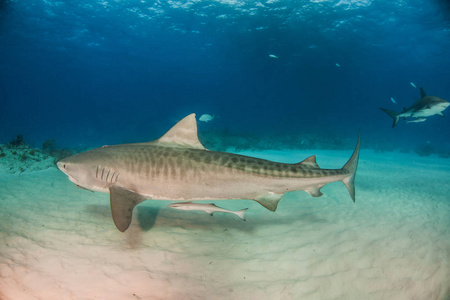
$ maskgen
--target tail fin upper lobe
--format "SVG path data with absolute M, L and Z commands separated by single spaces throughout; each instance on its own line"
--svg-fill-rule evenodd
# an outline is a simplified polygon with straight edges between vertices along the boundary
M 358 140 L 357 144 L 351 157 L 348 161 L 343 167 L 342 170 L 349 174 L 348 175 L 348 176 L 343 179 L 342 181 L 346 186 L 348 190 L 353 201 L 355 202 L 356 198 L 355 197 L 355 187 L 354 182 L 358 164 L 359 157 L 360 143 L 360 134 L 359 132 Z
M 386 113 L 395 120 L 393 122 L 392 129 L 396 125 L 399 119 L 399 113 L 397 113 L 397 112 L 382 108 L 378 108 L 381 110 Z

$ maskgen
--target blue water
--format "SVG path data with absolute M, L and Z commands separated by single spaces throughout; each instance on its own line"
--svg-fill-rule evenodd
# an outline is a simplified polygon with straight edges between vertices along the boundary
M 190 113 L 216 115 L 212 123 L 200 123 L 201 132 L 238 133 L 254 137 L 292 135 L 316 134 L 348 139 L 353 147 L 359 128 L 363 137 L 363 146 L 413 149 L 419 145 L 429 145 L 441 149 L 450 149 L 449 140 L 450 118 L 432 117 L 423 123 L 409 124 L 402 122 L 395 128 L 391 128 L 392 120 L 377 108 L 382 107 L 398 111 L 419 99 L 420 93 L 410 82 L 425 89 L 428 94 L 450 100 L 450 5 L 448 1 L 426 0 L 393 0 L 227 1 L 36 1 L 0 1 L 0 143 L 7 143 L 21 132 L 29 144 L 38 147 L 47 139 L 55 139 L 60 146 L 89 147 L 126 142 L 151 140 L 160 136 L 178 120 Z M 392 96 L 399 104 L 391 103 Z

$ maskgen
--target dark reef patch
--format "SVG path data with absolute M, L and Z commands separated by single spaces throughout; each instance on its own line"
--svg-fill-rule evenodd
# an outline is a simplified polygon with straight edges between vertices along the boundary
M 22 134 L 18 134 L 16 138 L 12 140 L 8 143 L 0 146 L 0 164 L 6 172 L 11 173 L 31 172 L 55 167 L 55 163 L 62 158 L 73 155 L 73 151 L 68 149 L 62 149 L 57 147 L 55 140 L 47 140 L 43 145 L 42 149 L 32 148 L 27 144 Z

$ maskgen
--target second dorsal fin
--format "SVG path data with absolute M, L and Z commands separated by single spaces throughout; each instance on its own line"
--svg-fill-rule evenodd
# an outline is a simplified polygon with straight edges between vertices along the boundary
M 313 155 L 309 157 L 297 164 L 305 165 L 313 167 L 319 168 L 319 166 L 316 161 L 316 157 L 317 156 Z

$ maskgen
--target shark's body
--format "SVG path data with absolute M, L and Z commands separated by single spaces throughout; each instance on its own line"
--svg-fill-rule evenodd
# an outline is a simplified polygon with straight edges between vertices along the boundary
M 245 212 L 249 209 L 247 208 L 237 211 L 233 211 L 222 208 L 210 203 L 205 204 L 203 203 L 195 203 L 188 201 L 190 202 L 186 202 L 174 203 L 170 204 L 169 207 L 180 210 L 192 211 L 196 211 L 198 210 L 203 211 L 211 215 L 212 217 L 215 212 L 221 212 L 233 214 L 239 217 L 241 220 L 246 221 L 245 218 Z
M 198 140 L 195 115 L 191 114 L 179 122 L 161 138 L 153 142 L 106 146 L 81 153 L 64 159 L 58 162 L 59 169 L 68 175 L 70 180 L 80 187 L 102 192 L 110 193 L 112 215 L 117 228 L 122 232 L 127 229 L 131 221 L 133 207 L 147 199 L 188 201 L 214 199 L 250 199 L 258 202 L 269 210 L 275 211 L 280 200 L 284 193 L 297 190 L 304 190 L 313 196 L 321 196 L 320 188 L 330 182 L 343 181 L 347 187 L 353 200 L 355 200 L 354 178 L 356 173 L 359 154 L 359 140 L 352 156 L 342 169 L 321 169 L 317 164 L 314 155 L 297 164 L 286 164 L 224 152 L 207 151 Z
M 400 113 L 383 108 L 379 108 L 393 118 L 393 128 L 397 124 L 399 119 L 402 118 L 407 119 L 408 117 L 415 118 L 416 120 L 411 122 L 422 122 L 426 120 L 422 119 L 434 115 L 439 115 L 443 117 L 442 111 L 446 109 L 450 104 L 449 102 L 439 97 L 426 95 L 425 91 L 420 87 L 421 94 L 421 98 L 408 108 L 406 108 Z

